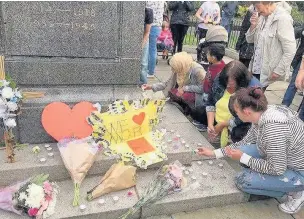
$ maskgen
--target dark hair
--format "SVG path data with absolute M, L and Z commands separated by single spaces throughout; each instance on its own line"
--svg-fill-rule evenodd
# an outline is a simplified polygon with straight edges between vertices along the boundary
M 237 117 L 237 115 L 234 109 L 234 103 L 236 99 L 236 95 L 231 95 L 231 97 L 229 99 L 228 108 L 230 112 L 233 117 Z
M 213 43 L 215 44 L 211 44 L 208 48 L 207 51 L 208 51 L 210 55 L 216 57 L 217 60 L 220 61 L 222 60 L 225 54 L 225 46 L 223 44 L 217 43 Z
M 236 82 L 236 90 L 237 90 L 243 87 L 244 88 L 248 87 L 250 80 L 250 76 L 247 67 L 242 63 L 236 60 L 229 62 L 223 69 L 219 76 L 219 80 L 220 84 L 226 88 L 227 86 L 229 76 L 233 78 Z
M 267 108 L 268 102 L 266 97 L 263 92 L 261 88 L 257 87 L 249 88 L 242 88 L 235 93 L 237 103 L 240 107 L 242 110 L 247 107 L 249 107 L 256 112 L 264 112 Z

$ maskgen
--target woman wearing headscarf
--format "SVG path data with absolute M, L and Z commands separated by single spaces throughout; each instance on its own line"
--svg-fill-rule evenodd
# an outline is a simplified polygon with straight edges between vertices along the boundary
M 199 106 L 203 104 L 203 97 L 202 99 L 203 92 L 203 88 L 204 80 L 206 73 L 204 69 L 201 65 L 197 63 L 193 60 L 192 56 L 185 52 L 180 52 L 182 53 L 177 53 L 171 58 L 169 63 L 171 67 L 172 73 L 170 77 L 167 81 L 161 83 L 157 83 L 152 85 L 143 85 L 143 90 L 151 90 L 151 89 L 155 92 L 159 91 L 163 91 L 165 95 L 170 97 L 172 101 L 178 103 L 184 110 L 191 108 L 195 108 L 192 106 Z

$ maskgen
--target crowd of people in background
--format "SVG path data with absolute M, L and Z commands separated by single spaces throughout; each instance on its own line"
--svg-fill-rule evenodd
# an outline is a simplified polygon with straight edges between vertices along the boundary
M 238 40 L 236 46 L 236 50 L 239 54 L 239 59 L 226 63 L 222 61 L 231 31 L 231 24 L 238 7 L 238 2 L 234 1 L 225 2 L 221 8 L 216 1 L 208 1 L 203 3 L 196 12 L 192 1 L 179 1 L 161 2 L 147 1 L 145 11 L 145 24 L 142 47 L 142 70 L 140 78 L 140 82 L 144 90 L 163 91 L 165 95 L 170 97 L 171 103 L 177 106 L 183 113 L 191 118 L 194 126 L 200 131 L 208 133 L 209 141 L 221 149 L 213 150 L 203 147 L 198 149 L 198 153 L 205 156 L 220 158 L 227 156 L 242 163 L 245 168 L 237 177 L 236 184 L 239 189 L 250 194 L 271 196 L 285 200 L 279 207 L 283 212 L 291 214 L 298 212 L 304 204 L 304 105 L 302 100 L 298 113 L 289 108 L 298 89 L 304 90 L 304 26 L 294 28 L 291 13 L 291 6 L 285 2 L 264 1 L 251 3 L 243 19 Z M 264 93 L 269 85 L 274 82 L 282 79 L 289 74 L 291 67 L 293 71 L 290 82 L 283 99 L 282 105 L 269 105 Z M 147 84 L 147 77 L 153 77 L 157 58 L 157 48 L 162 51 L 163 58 L 167 58 L 170 50 L 174 56 L 168 61 L 172 72 L 170 77 L 167 81 L 150 85 Z M 190 16 L 195 14 L 197 21 L 196 35 L 198 39 L 197 54 L 196 60 L 189 54 L 183 51 L 183 42 L 190 25 Z M 167 9 L 172 14 L 170 18 L 162 15 Z M 297 49 L 296 39 L 300 39 L 300 43 Z

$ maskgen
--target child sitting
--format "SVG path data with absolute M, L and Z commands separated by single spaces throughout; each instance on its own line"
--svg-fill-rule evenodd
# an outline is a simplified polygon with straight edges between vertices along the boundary
M 211 91 L 212 86 L 215 79 L 225 66 L 225 62 L 222 60 L 225 54 L 225 46 L 222 44 L 215 43 L 210 45 L 207 49 L 207 57 L 208 61 L 210 64 L 207 70 L 207 73 L 204 81 L 203 90 L 203 103 L 207 102 L 208 98 L 208 95 Z M 196 127 L 199 131 L 206 131 L 207 129 L 206 119 L 205 106 L 200 106 L 200 108 L 195 110 L 192 116 L 193 120 L 192 122 Z
M 174 44 L 172 37 L 172 34 L 170 30 L 169 31 L 169 26 L 168 22 L 164 21 L 162 25 L 162 30 L 157 40 L 157 49 L 163 51 L 163 55 L 162 53 L 163 58 L 168 58 L 168 51 L 172 50 L 172 48 Z

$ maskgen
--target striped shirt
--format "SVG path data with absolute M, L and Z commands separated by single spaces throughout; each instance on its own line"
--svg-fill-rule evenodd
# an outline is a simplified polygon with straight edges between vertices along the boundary
M 231 148 L 237 148 L 240 146 L 248 144 L 256 144 L 259 152 L 262 158 L 254 158 L 244 153 L 240 161 L 248 166 L 255 171 L 260 173 L 274 175 L 281 175 L 288 169 L 299 171 L 304 171 L 304 125 L 303 121 L 299 119 L 297 113 L 286 107 L 280 106 L 270 105 L 266 111 L 262 114 L 258 124 L 253 124 L 247 135 L 239 142 L 230 145 Z M 218 149 L 214 151 L 217 158 L 227 156 L 224 149 Z

